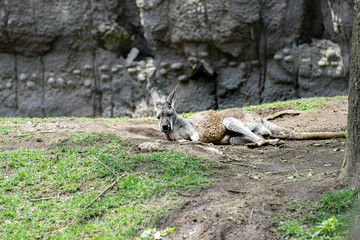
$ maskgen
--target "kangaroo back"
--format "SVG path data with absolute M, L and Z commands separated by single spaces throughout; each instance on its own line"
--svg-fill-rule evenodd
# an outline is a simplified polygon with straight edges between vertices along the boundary
M 209 111 L 204 111 L 193 115 L 187 118 L 186 119 L 190 121 L 198 132 L 199 133 L 199 137 L 201 142 L 218 144 L 223 137 L 225 136 L 226 130 L 223 124 L 222 123 L 223 119 L 223 115 L 213 110 L 207 110 Z

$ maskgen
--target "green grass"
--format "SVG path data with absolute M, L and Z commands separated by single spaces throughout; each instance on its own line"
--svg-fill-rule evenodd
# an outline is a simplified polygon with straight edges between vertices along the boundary
M 34 149 L 0 150 L 0 239 L 82 239 L 86 238 L 105 239 L 134 239 L 140 236 L 142 230 L 148 227 L 154 227 L 156 223 L 164 214 L 166 210 L 177 205 L 179 201 L 178 192 L 198 190 L 208 185 L 213 181 L 210 177 L 214 170 L 214 165 L 207 162 L 200 158 L 191 157 L 183 153 L 174 153 L 156 152 L 149 154 L 141 154 L 131 155 L 127 150 L 130 146 L 129 142 L 121 138 L 101 133 L 82 133 L 73 135 L 59 141 L 48 150 Z M 89 207 L 85 207 L 99 194 L 120 176 L 115 185 Z
M 273 231 L 279 231 L 284 238 L 291 239 L 338 239 L 344 240 L 348 239 L 353 230 L 359 222 L 360 199 L 358 190 L 355 190 L 344 189 L 339 191 L 331 191 L 324 194 L 319 202 L 311 202 L 299 201 L 291 203 L 286 209 L 277 214 L 271 214 L 269 217 L 270 221 L 274 224 L 275 228 Z
M 335 97 L 321 97 L 303 98 L 294 100 L 284 101 L 279 101 L 270 103 L 260 104 L 262 105 L 248 106 L 247 106 L 242 109 L 249 110 L 262 109 L 271 108 L 275 109 L 279 106 L 287 106 L 294 105 L 293 111 L 294 110 L 310 110 L 324 104 L 324 101 L 331 99 L 343 98 L 345 96 L 337 96 Z
M 284 101 L 280 101 L 269 103 L 262 104 L 258 105 L 248 106 L 243 107 L 244 110 L 269 109 L 267 108 L 275 109 L 280 106 L 293 106 L 292 109 L 295 110 L 310 110 L 322 105 L 323 105 L 326 100 L 342 98 L 345 96 L 337 96 L 335 97 L 320 97 L 304 98 L 293 100 Z M 188 113 L 178 114 L 182 117 L 189 117 L 199 112 L 190 112 Z M 222 109 L 217 110 L 221 112 Z
M 0 135 L 8 135 L 11 131 L 15 129 L 15 127 L 6 125 L 0 125 Z

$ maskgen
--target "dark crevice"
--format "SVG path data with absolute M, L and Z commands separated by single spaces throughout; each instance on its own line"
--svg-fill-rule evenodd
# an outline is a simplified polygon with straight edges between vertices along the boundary
M 15 52 L 14 57 L 14 86 L 13 86 L 15 90 L 15 111 L 17 112 L 19 107 L 18 100 L 18 90 L 19 92 L 18 85 L 19 81 L 18 80 L 18 73 L 17 64 L 18 66 L 17 59 L 17 55 Z
M 296 60 L 294 64 L 295 72 L 295 79 L 294 86 L 295 94 L 295 98 L 300 98 L 299 85 L 299 64 L 298 60 L 297 61 Z M 299 54 L 297 51 L 296 57 L 296 59 L 300 59 L 299 58 Z M 298 52 L 299 50 L 297 49 Z
M 96 51 L 95 48 L 92 54 L 93 56 L 92 62 L 93 64 L 93 73 L 95 82 L 93 98 L 93 111 L 92 116 L 95 117 L 101 115 L 102 111 L 102 103 L 101 105 L 102 97 L 102 93 L 100 79 L 97 73 L 96 68 Z
M 139 53 L 135 60 L 137 61 L 145 59 L 149 57 L 154 57 L 151 47 L 147 40 L 145 39 L 143 26 L 140 23 L 140 17 L 135 18 L 137 19 L 132 18 L 128 13 L 134 11 L 139 11 L 134 0 L 134 2 L 130 1 L 130 5 L 129 2 L 124 3 L 123 8 L 123 13 L 119 14 L 116 20 L 117 24 L 123 28 L 124 28 L 131 38 L 118 49 L 117 53 L 118 57 L 123 56 L 121 57 L 126 58 L 131 49 L 135 47 L 139 50 Z M 141 14 L 138 12 L 138 17 Z
M 314 38 L 321 39 L 325 38 L 325 33 L 324 18 L 322 10 L 322 0 L 305 0 L 303 7 L 303 14 L 304 18 L 302 23 L 302 27 L 299 38 L 297 40 L 297 44 L 311 43 L 313 37 Z
M 264 9 L 264 4 L 266 4 L 262 1 L 260 2 L 261 6 L 262 6 L 259 11 L 259 27 L 258 32 L 260 33 L 259 36 L 254 36 L 257 40 L 258 48 L 258 57 L 260 65 L 260 68 L 262 68 L 262 71 L 260 71 L 259 82 L 259 102 L 262 103 L 263 101 L 263 93 L 264 93 L 267 74 L 267 30 L 265 25 L 263 21 L 262 13 L 262 9 Z M 262 37 L 263 39 L 263 47 L 262 44 Z
M 94 86 L 91 90 L 92 92 L 91 97 L 92 95 L 92 107 L 93 109 L 91 114 L 93 118 L 94 117 L 101 115 L 102 112 L 101 105 L 102 94 L 101 89 L 99 77 L 96 70 L 97 69 L 96 58 L 96 49 L 95 47 L 92 51 L 92 72 L 94 79 Z M 94 27 L 93 11 L 92 0 L 88 0 L 89 2 L 90 12 L 91 12 L 89 24 L 89 29 L 93 29 Z
M 3 34 L 4 34 L 6 39 L 7 43 L 9 42 L 9 38 L 8 27 L 8 22 L 9 10 L 7 5 L 7 1 L 0 1 L 0 7 L 1 11 L 3 11 L 4 16 L 1 16 L 2 14 L 0 11 L 0 18 L 1 17 L 2 17 L 4 25 L 2 27 L 0 24 L 0 29 L 1 28 L 5 30 L 0 33 Z
M 42 86 L 41 84 L 42 89 L 41 104 L 41 109 L 42 115 L 44 118 L 45 114 L 45 81 L 46 83 L 45 76 L 45 65 L 43 60 L 43 56 L 40 57 L 41 69 L 41 74 Z
M 208 11 L 206 1 L 203 0 L 201 1 L 204 6 L 205 12 L 205 17 L 206 23 L 209 27 L 209 31 L 212 37 L 212 25 L 210 21 L 209 22 Z

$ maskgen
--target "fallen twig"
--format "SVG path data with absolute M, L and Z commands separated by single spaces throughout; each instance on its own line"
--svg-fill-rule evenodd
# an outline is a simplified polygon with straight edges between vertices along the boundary
M 48 200 L 56 198 L 59 198 L 57 197 L 42 197 L 44 198 L 30 199 L 28 200 L 32 202 L 44 200 Z
M 28 200 L 32 202 L 44 200 L 48 200 L 56 198 L 59 198 L 60 194 L 64 192 L 60 192 L 56 195 L 58 196 L 51 197 L 47 197 L 32 199 L 30 199 Z
M 301 111 L 291 110 L 284 110 L 286 111 L 281 111 L 271 115 L 265 118 L 268 120 L 272 120 L 275 119 L 284 115 L 298 115 L 302 113 Z
M 251 209 L 251 210 L 248 223 L 249 225 L 251 222 L 252 218 L 254 210 L 255 209 Z
M 116 184 L 118 180 L 124 176 L 125 176 L 125 173 L 121 175 L 122 176 L 117 177 L 117 179 L 104 190 L 98 195 L 88 204 L 84 207 L 86 208 L 90 207 L 95 201 L 99 199 L 102 195 Z
M 119 177 L 119 175 L 115 173 L 112 169 L 103 163 L 103 162 L 96 158 L 93 158 L 96 160 L 101 163 L 104 167 L 110 171 L 117 177 Z
M 248 192 L 234 189 L 227 189 L 227 191 L 232 193 L 239 194 L 245 194 Z

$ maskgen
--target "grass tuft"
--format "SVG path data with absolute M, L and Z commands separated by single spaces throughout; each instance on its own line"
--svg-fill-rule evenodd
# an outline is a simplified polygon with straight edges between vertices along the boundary
M 32 149 L 2 150 L 0 156 L 0 239 L 34 239 L 38 238 L 55 239 L 82 239 L 87 238 L 110 239 L 133 239 L 140 235 L 142 230 L 149 227 L 153 228 L 158 220 L 163 216 L 166 210 L 176 204 L 179 192 L 198 190 L 214 181 L 210 178 L 214 166 L 200 158 L 190 156 L 183 153 L 160 152 L 132 155 L 127 151 L 131 146 L 130 142 L 121 138 L 101 133 L 76 133 L 53 144 L 49 150 Z M 86 206 L 101 192 L 116 180 L 115 185 L 105 193 L 89 207 Z
M 292 203 L 284 210 L 274 216 L 269 216 L 270 221 L 275 225 L 276 229 L 275 231 L 279 231 L 283 237 L 294 239 L 337 239 L 342 240 L 349 239 L 352 232 L 351 229 L 356 228 L 359 223 L 359 216 L 360 200 L 358 190 L 344 189 L 339 191 L 331 191 L 324 194 L 318 202 L 311 203 L 303 201 L 299 201 Z

